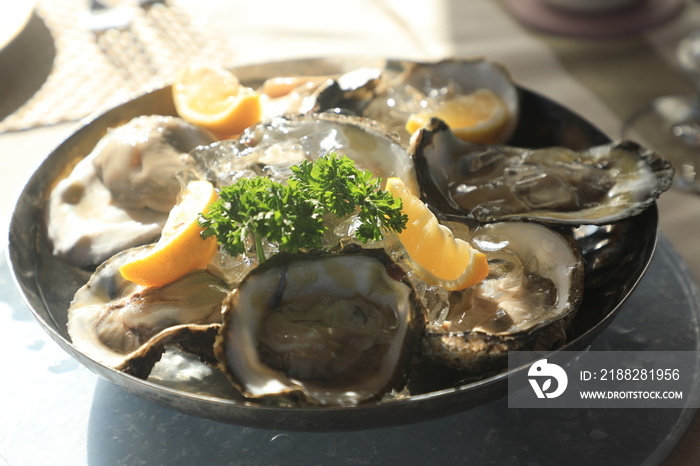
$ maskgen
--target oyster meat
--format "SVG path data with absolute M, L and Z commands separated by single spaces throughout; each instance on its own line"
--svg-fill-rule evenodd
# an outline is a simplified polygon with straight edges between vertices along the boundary
M 223 370 L 246 397 L 284 404 L 309 404 L 350 406 L 366 401 L 379 399 L 390 390 L 402 388 L 405 383 L 412 352 L 416 347 L 423 321 L 422 308 L 403 272 L 382 250 L 347 248 L 341 253 L 278 254 L 251 272 L 225 304 L 224 323 L 215 346 L 215 353 Z
M 458 224 L 450 224 L 457 236 L 470 239 L 472 245 L 487 255 L 490 271 L 487 278 L 475 286 L 462 291 L 449 293 L 447 308 L 429 316 L 425 340 L 426 354 L 447 365 L 472 372 L 502 369 L 506 364 L 507 350 L 550 350 L 566 342 L 566 331 L 580 303 L 583 292 L 583 262 L 580 254 L 570 240 L 542 224 L 512 221 L 481 225 L 471 233 Z
M 411 149 L 421 176 L 420 182 L 424 195 L 444 212 L 468 215 L 482 222 L 492 222 L 507 219 L 522 219 L 557 224 L 606 224 L 637 214 L 652 204 L 659 195 L 670 187 L 674 171 L 671 165 L 656 153 L 630 141 L 617 142 L 580 151 L 575 151 L 561 147 L 526 149 L 504 146 L 474 144 L 458 139 L 442 121 L 434 119 L 429 126 L 418 132 Z
M 138 117 L 125 124 L 112 129 L 100 140 L 91 153 L 79 162 L 68 176 L 58 182 L 51 192 L 46 213 L 46 224 L 55 255 L 78 267 L 97 265 L 119 251 L 155 240 L 160 233 L 169 212 L 175 203 L 181 186 L 175 174 L 184 168 L 182 157 L 198 145 L 211 143 L 215 140 L 209 133 L 176 117 L 152 115 Z
M 221 324 L 221 304 L 230 289 L 226 283 L 205 269 L 194 271 L 170 284 L 156 288 L 142 287 L 124 279 L 119 272 L 119 267 L 139 253 L 146 245 L 121 252 L 99 266 L 86 284 L 77 291 L 68 309 L 68 331 L 73 345 L 85 355 L 109 367 L 117 368 L 133 375 L 145 378 L 160 357 L 165 343 L 182 342 L 189 344 L 191 335 L 201 330 L 211 333 L 210 344 L 218 328 L 213 327 L 208 331 L 207 324 Z M 206 327 L 189 327 L 193 325 Z

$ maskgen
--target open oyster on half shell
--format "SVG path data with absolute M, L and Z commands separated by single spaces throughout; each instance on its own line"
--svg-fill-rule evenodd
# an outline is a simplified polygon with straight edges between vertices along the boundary
M 399 177 L 412 189 L 417 190 L 418 186 L 413 161 L 406 148 L 397 138 L 378 123 L 366 118 L 326 113 L 276 117 L 249 128 L 237 139 L 219 142 L 193 150 L 187 156 L 190 176 L 208 180 L 218 187 L 228 185 L 243 177 L 266 176 L 278 181 L 285 181 L 291 174 L 290 167 L 306 160 L 312 160 L 329 153 L 335 152 L 349 157 L 360 167 L 383 179 L 393 176 Z
M 267 79 L 257 90 L 263 95 L 263 112 L 265 119 L 270 120 L 276 117 L 310 113 L 333 112 L 367 117 L 383 125 L 407 144 L 411 135 L 405 126 L 412 115 L 434 111 L 458 101 L 474 109 L 480 106 L 479 99 L 471 99 L 477 95 L 487 93 L 497 102 L 500 109 L 498 120 L 491 131 L 475 131 L 472 137 L 485 138 L 483 142 L 504 143 L 513 133 L 517 124 L 520 108 L 518 89 L 504 66 L 483 58 L 453 58 L 434 62 L 416 62 L 396 61 L 384 63 L 384 67 L 362 67 L 341 74 L 322 76 L 284 76 Z M 469 125 L 478 125 L 478 121 L 470 121 Z
M 349 247 L 339 253 L 277 254 L 251 272 L 224 305 L 224 322 L 215 347 L 215 353 L 222 369 L 246 397 L 284 405 L 305 404 L 335 406 L 351 406 L 362 402 L 379 399 L 392 390 L 400 390 L 405 385 L 412 356 L 417 349 L 424 322 L 423 309 L 404 273 L 382 250 Z
M 509 219 L 529 220 L 554 224 L 608 224 L 636 214 L 651 205 L 660 194 L 671 187 L 674 168 L 658 154 L 631 141 L 623 141 L 576 151 L 560 147 L 526 149 L 508 146 L 475 144 L 458 139 L 443 121 L 434 119 L 429 126 L 419 131 L 412 142 L 411 152 L 415 159 L 423 194 L 443 212 L 468 216 L 482 222 L 492 222 Z
M 339 110 L 359 115 L 370 100 L 375 97 L 377 89 L 386 78 L 384 69 L 363 67 L 339 75 L 317 76 L 284 76 L 271 78 L 265 81 L 258 90 L 264 97 L 262 106 L 264 119 L 269 120 L 279 117 Z
M 367 103 L 361 114 L 366 117 L 382 122 L 390 131 L 395 133 L 407 145 L 412 135 L 405 126 L 411 115 L 438 110 L 444 105 L 481 92 L 491 93 L 502 106 L 503 113 L 493 131 L 482 135 L 486 140 L 481 142 L 505 143 L 514 132 L 520 115 L 520 102 L 518 90 L 506 68 L 495 62 L 481 58 L 473 59 L 446 59 L 438 62 L 422 63 L 407 63 L 397 72 L 393 70 L 387 71 L 381 84 L 377 87 L 376 96 Z
M 124 124 L 108 130 L 89 154 L 77 163 L 68 176 L 60 180 L 51 191 L 46 214 L 47 230 L 55 255 L 78 267 L 96 266 L 117 253 L 131 247 L 149 243 L 158 237 L 180 190 L 180 184 L 175 174 L 184 168 L 182 157 L 197 146 L 212 143 L 215 138 L 206 131 L 178 117 L 155 115 L 137 117 Z
M 499 370 L 507 366 L 507 352 L 517 350 L 540 351 L 552 350 L 566 341 L 568 327 L 578 309 L 583 293 L 584 266 L 581 254 L 573 241 L 542 224 L 512 221 L 481 225 L 469 231 L 464 224 L 452 222 L 448 223 L 457 236 L 470 241 L 473 246 L 485 253 L 489 262 L 489 275 L 480 283 L 467 289 L 449 293 L 446 308 L 433 310 L 429 315 L 426 333 L 424 337 L 425 353 L 436 361 L 461 370 L 477 373 Z
M 167 344 L 182 344 L 183 348 L 205 358 L 212 353 L 209 347 L 218 328 L 209 324 L 221 324 L 221 304 L 230 289 L 228 284 L 205 269 L 197 270 L 165 286 L 152 288 L 137 285 L 123 278 L 118 270 L 121 265 L 140 253 L 143 247 L 136 247 L 117 254 L 98 267 L 87 283 L 76 292 L 68 310 L 68 329 L 73 345 L 86 355 L 102 364 L 145 379 L 160 358 Z

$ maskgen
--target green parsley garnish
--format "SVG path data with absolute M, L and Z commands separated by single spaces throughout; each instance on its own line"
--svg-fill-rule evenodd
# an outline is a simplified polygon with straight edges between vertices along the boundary
M 349 157 L 330 154 L 311 162 L 305 161 L 291 168 L 293 174 L 285 185 L 265 177 L 245 178 L 221 189 L 218 200 L 211 205 L 209 211 L 201 216 L 199 223 L 204 229 L 201 235 L 205 238 L 214 235 L 228 253 L 235 256 L 244 253 L 246 240 L 253 239 L 260 262 L 265 260 L 262 244 L 262 238 L 279 245 L 279 250 L 295 253 L 302 249 L 321 248 L 323 235 L 328 230 L 323 220 L 325 215 L 332 214 L 342 219 L 356 213 L 360 222 L 355 236 L 362 242 L 377 241 L 382 238 L 384 230 L 402 231 L 405 227 L 408 218 L 402 211 L 402 201 L 380 187 L 380 180 L 373 177 L 371 172 L 358 169 Z

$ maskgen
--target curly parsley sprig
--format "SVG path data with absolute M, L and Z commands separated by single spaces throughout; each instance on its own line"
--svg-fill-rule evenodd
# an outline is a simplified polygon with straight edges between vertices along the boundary
M 345 218 L 356 213 L 360 222 L 355 237 L 364 242 L 381 240 L 385 230 L 400 231 L 405 228 L 407 217 L 402 211 L 401 200 L 381 189 L 379 179 L 373 177 L 371 172 L 358 169 L 349 157 L 330 154 L 310 162 L 306 161 L 292 168 L 292 175 L 285 185 L 264 177 L 244 178 L 231 185 L 222 188 L 218 200 L 211 205 L 209 211 L 200 217 L 203 237 L 215 236 L 229 254 L 236 255 L 244 253 L 246 240 L 252 237 L 260 263 L 265 261 L 261 238 L 278 244 L 280 250 L 294 253 L 301 249 L 320 248 L 327 228 L 323 221 L 324 214 L 333 214 L 339 218 Z

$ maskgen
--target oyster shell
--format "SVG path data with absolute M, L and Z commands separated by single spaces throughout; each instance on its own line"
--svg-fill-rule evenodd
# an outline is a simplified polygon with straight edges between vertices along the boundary
M 279 77 L 266 80 L 258 90 L 264 97 L 263 102 L 263 115 L 265 119 L 271 119 L 282 116 L 289 116 L 305 113 L 315 113 L 340 109 L 344 111 L 359 114 L 367 103 L 376 95 L 375 89 L 382 82 L 384 74 L 383 70 L 376 68 L 359 68 L 340 75 L 328 76 L 301 76 Z
M 392 75 L 387 71 L 377 94 L 365 108 L 362 115 L 381 122 L 391 131 L 397 134 L 402 141 L 408 143 L 411 136 L 405 128 L 406 123 L 410 115 L 434 106 L 455 95 L 462 95 L 471 93 L 478 89 L 487 89 L 492 91 L 503 100 L 509 115 L 507 121 L 498 133 L 494 136 L 495 142 L 506 142 L 515 130 L 519 116 L 519 96 L 517 88 L 505 67 L 497 63 L 479 58 L 474 59 L 448 59 L 437 62 L 405 63 L 398 74 Z
M 79 267 L 93 266 L 102 262 L 114 254 L 130 247 L 151 242 L 159 235 L 180 190 L 180 183 L 174 175 L 184 168 L 182 157 L 196 146 L 213 142 L 214 138 L 207 132 L 176 117 L 154 115 L 137 117 L 125 124 L 112 129 L 100 140 L 91 153 L 79 162 L 67 177 L 59 181 L 51 192 L 46 213 L 48 236 L 52 243 L 54 254 Z
M 434 119 L 427 128 L 419 130 L 413 142 L 411 151 L 422 178 L 420 182 L 425 197 L 444 212 L 467 215 L 482 222 L 492 222 L 507 219 L 522 219 L 555 224 L 607 224 L 637 214 L 652 204 L 659 195 L 671 186 L 674 168 L 658 154 L 630 141 L 617 142 L 580 151 L 575 151 L 561 147 L 527 149 L 505 146 L 472 144 L 458 139 L 442 121 Z
M 430 315 L 424 340 L 426 354 L 446 365 L 472 372 L 501 369 L 506 365 L 507 351 L 518 350 L 550 350 L 566 342 L 566 329 L 579 306 L 583 292 L 583 261 L 579 251 L 573 246 L 572 242 L 553 230 L 541 224 L 524 222 L 503 222 L 478 226 L 474 232 L 460 231 L 460 224 L 450 224 L 457 236 L 470 235 L 471 244 L 485 253 L 489 261 L 490 273 L 484 281 L 466 290 L 450 293 L 448 310 Z
M 187 348 L 197 344 L 190 339 L 201 332 L 209 334 L 209 347 L 213 342 L 213 336 L 218 329 L 206 325 L 221 323 L 221 304 L 230 290 L 227 284 L 206 270 L 197 270 L 168 285 L 157 288 L 142 287 L 123 279 L 118 268 L 144 248 L 138 247 L 119 253 L 99 266 L 86 284 L 77 291 L 69 307 L 67 328 L 73 345 L 84 354 L 102 364 L 145 378 L 161 355 L 165 344 L 181 343 Z M 208 352 L 198 348 L 196 353 L 203 355 Z
M 250 273 L 225 304 L 224 322 L 214 350 L 222 369 L 247 398 L 274 400 L 280 404 L 308 404 L 349 406 L 380 398 L 391 389 L 401 388 L 405 382 L 408 364 L 423 323 L 423 311 L 401 269 L 381 250 L 347 248 L 341 253 L 278 254 Z
M 364 118 L 334 114 L 320 113 L 276 118 L 247 129 L 238 139 L 220 142 L 193 150 L 188 156 L 191 177 L 207 179 L 219 187 L 231 184 L 241 177 L 266 176 L 281 182 L 291 175 L 290 166 L 333 152 L 347 156 L 355 161 L 358 167 L 371 171 L 374 175 L 383 179 L 393 176 L 400 177 L 412 189 L 419 189 L 412 159 L 403 145 L 379 124 Z

